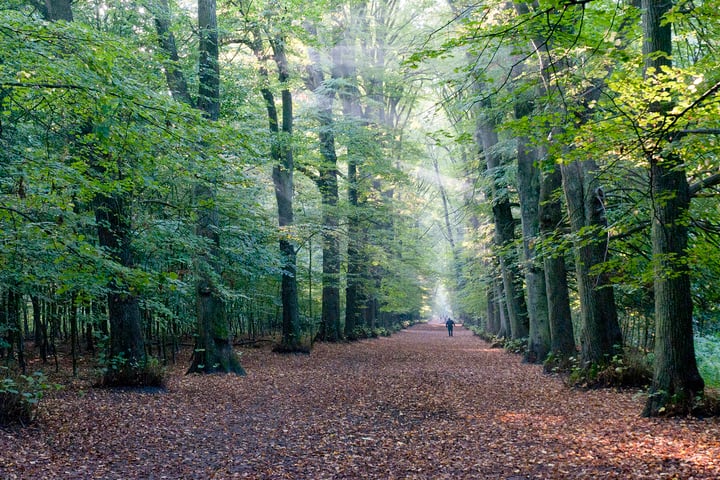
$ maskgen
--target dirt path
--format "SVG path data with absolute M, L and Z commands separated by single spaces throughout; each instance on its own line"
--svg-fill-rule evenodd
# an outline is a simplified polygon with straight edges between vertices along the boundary
M 183 376 L 180 366 L 173 372 L 167 393 L 147 393 L 68 389 L 45 403 L 41 424 L 21 432 L 0 430 L 0 479 L 32 479 L 222 479 L 229 478 L 276 479 L 636 479 L 720 479 L 720 423 L 716 420 L 651 420 L 639 418 L 643 398 L 605 390 L 586 392 L 569 390 L 558 379 L 541 374 L 540 367 L 522 364 L 518 357 L 493 349 L 460 326 L 451 339 L 441 325 L 420 325 L 386 338 L 345 345 L 318 345 L 310 356 L 280 356 L 261 350 L 244 351 L 243 364 L 248 372 L 247 378 Z

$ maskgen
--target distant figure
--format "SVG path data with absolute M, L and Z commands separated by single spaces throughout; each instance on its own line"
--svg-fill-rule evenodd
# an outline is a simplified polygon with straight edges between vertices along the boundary
M 453 328 L 455 324 L 455 322 L 451 319 L 453 318 L 448 318 L 445 324 L 447 328 L 449 336 L 452 337 L 453 335 Z

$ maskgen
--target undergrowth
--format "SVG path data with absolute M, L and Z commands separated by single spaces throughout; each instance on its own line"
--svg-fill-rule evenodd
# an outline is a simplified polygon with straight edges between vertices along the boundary
M 161 364 L 160 360 L 154 357 L 148 357 L 143 364 L 129 361 L 121 354 L 113 357 L 100 369 L 100 377 L 95 386 L 102 387 L 151 387 L 164 388 L 166 374 L 165 367 Z
M 575 387 L 590 388 L 604 388 L 609 387 L 630 388 L 637 387 L 644 388 L 648 386 L 652 379 L 652 366 L 647 355 L 635 349 L 627 348 L 622 353 L 611 356 L 608 355 L 605 362 L 581 363 L 579 357 L 568 357 L 566 366 L 569 367 L 567 378 L 567 383 Z
M 4 377 L 0 383 L 0 425 L 6 426 L 15 424 L 26 425 L 35 420 L 40 402 L 47 390 L 60 388 L 59 385 L 50 383 L 42 372 L 36 372 L 31 375 L 15 375 L 6 367 L 0 367 L 0 372 L 3 372 Z

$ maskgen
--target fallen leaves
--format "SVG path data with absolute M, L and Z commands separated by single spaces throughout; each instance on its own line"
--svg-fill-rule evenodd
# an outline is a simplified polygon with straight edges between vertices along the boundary
M 643 400 L 632 394 L 607 390 L 577 391 L 566 388 L 559 379 L 544 375 L 538 366 L 522 364 L 518 357 L 490 348 L 461 327 L 450 339 L 441 326 L 421 325 L 390 337 L 348 344 L 319 344 L 311 355 L 279 355 L 251 348 L 242 355 L 248 377 L 183 375 L 183 364 L 173 370 L 166 393 L 144 393 L 131 391 L 66 389 L 47 398 L 39 424 L 29 429 L 0 431 L 0 478 L 16 479 L 163 479 L 231 479 L 340 479 L 363 478 L 394 479 L 587 479 L 591 478 L 644 479 L 720 479 L 720 429 L 717 419 L 652 420 L 639 417 Z

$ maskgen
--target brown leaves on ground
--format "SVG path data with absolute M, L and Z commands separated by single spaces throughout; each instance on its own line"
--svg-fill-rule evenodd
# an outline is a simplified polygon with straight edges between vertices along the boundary
M 643 399 L 632 393 L 607 390 L 583 391 L 568 389 L 560 379 L 542 374 L 540 366 L 522 364 L 518 357 L 492 348 L 460 327 L 450 339 L 442 326 L 420 325 L 386 338 L 347 344 L 320 344 L 311 355 L 278 355 L 265 350 L 248 350 L 241 357 L 248 376 L 184 376 L 182 364 L 173 370 L 166 393 L 68 388 L 45 401 L 40 422 L 27 430 L 0 430 L 0 479 L 231 479 L 464 479 L 720 479 L 720 425 L 717 419 L 641 419 Z

